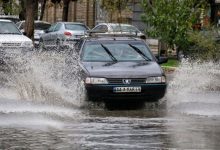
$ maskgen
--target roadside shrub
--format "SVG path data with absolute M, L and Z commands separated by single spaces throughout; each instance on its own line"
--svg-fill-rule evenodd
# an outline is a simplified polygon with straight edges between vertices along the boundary
M 187 49 L 185 49 L 185 54 L 192 59 L 198 59 L 202 61 L 208 61 L 210 60 L 215 61 L 219 61 L 220 59 L 220 38 L 216 30 L 207 30 L 205 31 L 193 31 L 189 33 L 189 44 Z

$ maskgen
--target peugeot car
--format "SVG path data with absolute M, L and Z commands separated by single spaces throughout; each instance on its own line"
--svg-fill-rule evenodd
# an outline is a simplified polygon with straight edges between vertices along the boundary
M 89 37 L 81 39 L 75 46 L 76 51 L 79 53 L 79 62 L 82 72 L 82 79 L 84 83 L 87 94 L 87 98 L 90 100 L 101 100 L 128 99 L 133 99 L 147 101 L 157 101 L 165 96 L 167 84 L 166 81 L 166 77 L 164 73 L 159 64 L 167 61 L 167 58 L 156 58 L 151 52 L 148 46 L 144 41 L 139 38 L 131 37 L 101 36 L 93 37 Z

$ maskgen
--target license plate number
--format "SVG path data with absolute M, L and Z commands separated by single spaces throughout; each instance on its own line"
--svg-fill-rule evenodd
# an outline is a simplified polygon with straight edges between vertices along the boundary
M 113 91 L 116 93 L 121 93 L 134 92 L 141 92 L 141 87 L 114 87 Z

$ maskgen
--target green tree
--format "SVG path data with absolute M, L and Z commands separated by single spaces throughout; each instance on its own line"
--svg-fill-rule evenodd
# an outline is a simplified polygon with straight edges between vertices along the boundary
M 2 3 L 2 7 L 5 15 L 17 15 L 19 12 L 19 4 L 15 1 L 17 0 L 0 0 L 0 3 Z
M 206 7 L 208 3 L 207 4 L 207 0 L 152 0 L 143 0 L 142 6 L 143 6 L 145 12 L 142 17 L 143 21 L 150 27 L 146 29 L 147 34 L 151 37 L 154 37 L 159 38 L 166 43 L 167 43 L 172 49 L 174 45 L 179 46 L 185 47 L 189 44 L 188 40 L 188 36 L 187 32 L 191 29 L 192 29 L 193 24 L 197 22 L 198 15 L 200 15 L 200 8 Z

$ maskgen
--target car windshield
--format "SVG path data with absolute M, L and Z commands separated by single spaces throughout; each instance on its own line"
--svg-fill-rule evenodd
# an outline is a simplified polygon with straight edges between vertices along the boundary
M 153 58 L 150 51 L 146 45 L 141 42 L 134 42 L 128 41 L 130 42 L 120 41 L 114 41 L 112 42 L 100 42 L 102 43 L 96 42 L 87 42 L 84 47 L 82 52 L 81 57 L 82 61 L 95 62 L 99 62 L 99 61 L 103 62 L 114 61 L 119 61 L 117 62 L 124 61 L 149 61 L 153 60 Z
M 18 29 L 14 23 L 10 22 L 0 22 L 0 34 L 22 34 Z
M 133 26 L 129 25 L 114 25 L 112 26 L 113 32 L 139 32 L 137 28 Z
M 89 29 L 84 25 L 80 24 L 79 24 L 65 24 L 65 29 L 69 30 L 78 31 L 85 31 Z

